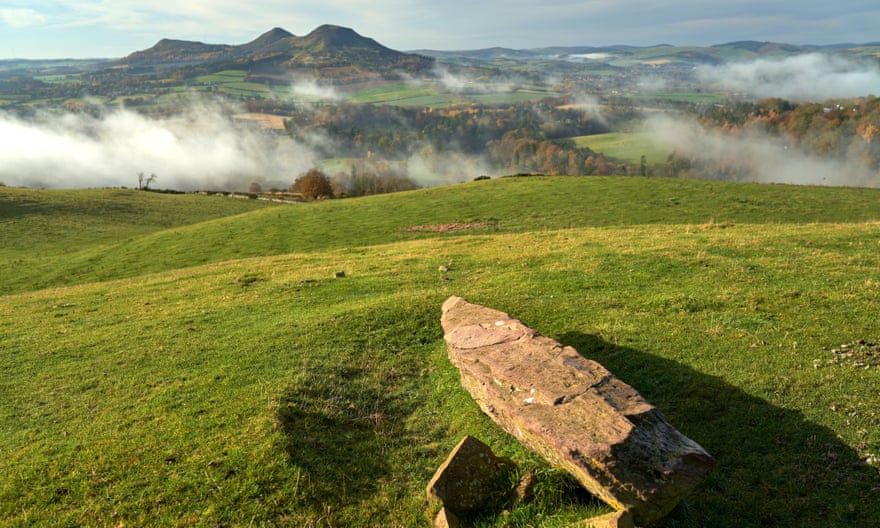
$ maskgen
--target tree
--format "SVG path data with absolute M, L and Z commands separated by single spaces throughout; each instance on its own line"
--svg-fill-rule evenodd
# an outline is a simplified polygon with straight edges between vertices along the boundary
M 156 174 L 152 174 L 148 177 L 141 171 L 138 175 L 138 189 L 143 190 L 148 190 L 150 184 L 154 182 L 157 178 Z
M 333 198 L 333 189 L 331 181 L 323 172 L 316 168 L 313 168 L 297 178 L 291 186 L 289 191 L 301 194 L 306 200 L 316 200 L 322 198 Z

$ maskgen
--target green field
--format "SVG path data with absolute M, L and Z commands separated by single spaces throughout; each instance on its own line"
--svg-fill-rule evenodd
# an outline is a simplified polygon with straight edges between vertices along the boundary
M 667 161 L 670 152 L 652 141 L 650 135 L 646 133 L 613 132 L 609 133 L 584 136 L 572 138 L 578 147 L 587 147 L 594 151 L 616 159 L 623 160 L 637 165 L 644 154 L 648 164 L 663 163 Z
M 626 95 L 631 99 L 657 100 L 678 102 L 694 104 L 707 104 L 722 103 L 726 98 L 724 95 L 704 92 L 667 92 L 631 94 Z
M 199 76 L 194 79 L 198 83 L 214 83 L 219 84 L 235 82 L 243 82 L 247 76 L 247 72 L 243 70 L 225 70 L 212 74 Z
M 420 85 L 415 85 L 411 83 L 394 83 L 368 88 L 351 93 L 348 97 L 348 100 L 353 103 L 388 104 L 393 104 L 404 105 L 409 104 L 413 100 L 421 101 L 437 97 L 441 97 L 434 88 L 434 87 L 428 84 Z
M 58 75 L 47 75 L 35 76 L 34 78 L 40 81 L 51 84 L 59 84 L 73 82 L 78 82 L 80 79 L 80 74 L 60 74 Z
M 124 191 L 40 191 L 0 188 L 0 343 L 0 524 L 12 526 L 426 526 L 424 488 L 437 466 L 464 434 L 474 434 L 541 480 L 535 503 L 485 514 L 479 526 L 563 526 L 604 509 L 573 490 L 570 480 L 526 451 L 479 412 L 446 357 L 439 321 L 441 302 L 454 294 L 507 312 L 601 363 L 656 405 L 676 427 L 705 447 L 719 463 L 710 477 L 659 525 L 664 527 L 745 526 L 875 527 L 880 516 L 880 417 L 876 408 L 880 359 L 872 346 L 880 336 L 875 304 L 880 287 L 880 191 L 634 178 L 502 178 L 367 198 L 272 206 L 247 200 Z M 413 226 L 475 221 L 492 222 L 490 227 L 453 232 L 408 231 Z
M 270 93 L 270 88 L 265 84 L 251 82 L 245 80 L 248 74 L 245 70 L 225 70 L 212 74 L 199 76 L 195 78 L 195 85 L 184 89 L 188 90 L 203 91 L 211 91 L 213 88 L 222 93 L 235 96 L 256 97 L 267 97 Z
M 490 85 L 486 87 L 480 87 L 472 93 L 461 93 L 444 88 L 441 84 L 433 82 L 423 83 L 397 83 L 368 88 L 351 93 L 346 97 L 350 102 L 406 106 L 440 107 L 467 102 L 477 102 L 483 104 L 510 104 L 518 102 L 533 101 L 560 94 L 545 88 L 536 86 L 527 86 L 508 91 L 506 87 L 499 87 L 497 92 L 492 90 Z

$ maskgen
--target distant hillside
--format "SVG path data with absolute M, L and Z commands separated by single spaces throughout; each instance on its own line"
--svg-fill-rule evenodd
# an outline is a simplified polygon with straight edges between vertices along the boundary
M 528 49 L 491 48 L 471 50 L 443 51 L 421 49 L 416 52 L 444 61 L 475 65 L 484 64 L 488 65 L 500 61 L 545 61 L 549 60 L 606 64 L 611 67 L 628 67 L 642 65 L 653 67 L 659 64 L 679 64 L 683 65 L 718 64 L 734 60 L 746 60 L 770 56 L 785 56 L 816 52 L 838 53 L 854 56 L 875 56 L 880 50 L 877 43 L 861 44 L 846 44 L 822 46 L 801 46 L 782 43 L 755 41 L 739 41 L 709 46 L 678 46 L 667 44 L 660 44 L 652 46 L 635 46 L 619 45 L 595 47 L 591 46 L 558 46 Z
M 317 72 L 319 77 L 345 82 L 352 82 L 366 78 L 393 75 L 400 72 L 414 74 L 430 69 L 434 63 L 434 59 L 416 54 L 399 52 L 360 35 L 352 29 L 324 24 L 305 36 L 299 37 L 281 28 L 274 28 L 250 42 L 240 45 L 209 44 L 179 40 L 163 39 L 151 48 L 133 53 L 117 61 L 114 65 L 141 72 L 174 70 L 184 68 L 199 68 L 201 73 L 229 68 L 244 69 L 257 76 L 286 76 L 298 70 L 308 69 L 310 73 Z

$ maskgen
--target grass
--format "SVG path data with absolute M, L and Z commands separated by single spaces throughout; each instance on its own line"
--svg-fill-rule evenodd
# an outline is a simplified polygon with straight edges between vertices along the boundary
M 222 196 L 170 195 L 122 189 L 71 190 L 38 190 L 0 186 L 0 230 L 2 237 L 0 248 L 0 292 L 40 288 L 48 284 L 41 281 L 57 271 L 63 275 L 72 271 L 67 263 L 74 259 L 96 257 L 115 245 L 138 240 L 147 235 L 226 216 L 232 216 L 273 206 L 266 202 L 251 200 L 232 200 Z M 77 282 L 69 277 L 53 282 L 59 284 Z M 37 281 L 27 286 L 28 278 Z
M 422 101 L 426 98 L 431 98 L 440 97 L 434 87 L 428 84 L 420 85 L 415 85 L 411 83 L 394 83 L 368 88 L 351 93 L 348 97 L 349 101 L 355 103 L 388 104 L 395 104 L 402 105 L 409 104 L 414 100 Z
M 485 104 L 497 104 L 539 100 L 559 93 L 540 86 L 528 86 L 519 88 L 514 91 L 507 91 L 507 86 L 499 86 L 498 92 L 455 93 L 447 91 L 435 83 L 424 83 L 420 84 L 406 83 L 397 83 L 368 88 L 353 93 L 348 96 L 350 102 L 407 106 L 442 107 L 469 101 Z
M 666 527 L 731 526 L 792 526 L 873 527 L 880 518 L 880 473 L 864 461 L 880 452 L 877 372 L 831 352 L 844 343 L 878 339 L 876 300 L 880 287 L 876 191 L 627 178 L 523 178 L 494 180 L 373 198 L 271 208 L 136 235 L 123 228 L 102 254 L 108 280 L 72 276 L 48 290 L 26 279 L 0 302 L 0 521 L 9 525 L 426 526 L 424 488 L 436 467 L 464 434 L 474 434 L 546 482 L 537 504 L 486 517 L 482 526 L 561 526 L 601 510 L 490 422 L 461 388 L 442 341 L 438 306 L 452 293 L 513 314 L 538 330 L 595 358 L 657 405 L 677 427 L 716 456 L 719 465 L 707 481 L 661 524 Z M 407 225 L 494 218 L 499 228 L 449 233 L 405 232 Z M 31 237 L 47 255 L 75 251 L 64 238 L 45 238 L 49 226 L 34 222 Z M 104 197 L 69 192 L 85 210 Z M 154 195 L 175 205 L 175 196 Z
M 80 228 L 76 218 L 59 222 L 69 226 L 63 237 L 40 215 L 21 215 L 10 226 L 7 247 L 22 249 L 0 267 L 0 293 L 113 279 L 239 258 L 373 245 L 435 236 L 405 229 L 417 225 L 462 222 L 496 222 L 498 226 L 482 228 L 479 233 L 520 232 L 595 226 L 626 226 L 635 224 L 729 222 L 747 223 L 868 221 L 876 218 L 878 191 L 857 189 L 823 189 L 635 178 L 523 178 L 500 179 L 393 195 L 323 202 L 319 207 L 272 207 L 244 217 L 222 217 L 206 222 L 174 226 L 166 216 L 166 230 L 152 230 L 140 237 L 122 236 L 112 239 L 113 224 L 103 231 L 87 224 Z M 216 197 L 180 196 L 168 199 L 182 208 L 193 202 L 222 207 L 225 202 Z M 91 234 L 102 237 L 103 245 L 83 245 L 77 238 Z M 149 207 L 133 207 L 131 216 L 115 221 L 122 225 L 138 222 L 138 211 Z M 101 223 L 101 204 L 91 208 L 95 222 Z M 57 245 L 55 252 L 33 243 L 34 239 Z M 134 201 L 142 194 L 135 191 L 116 191 Z M 244 200 L 240 207 L 262 207 Z M 61 209 L 49 203 L 41 209 Z
M 698 104 L 711 104 L 720 103 L 725 100 L 725 96 L 720 94 L 701 92 L 669 92 L 630 94 L 626 97 L 633 99 L 660 100 Z
M 247 76 L 247 72 L 243 70 L 224 70 L 208 75 L 196 76 L 195 81 L 199 83 L 215 83 L 220 84 L 234 82 L 243 82 Z
M 602 153 L 613 158 L 623 160 L 637 165 L 644 154 L 648 164 L 662 163 L 666 161 L 670 152 L 654 143 L 649 134 L 638 132 L 634 133 L 616 132 L 584 136 L 580 136 L 573 138 L 576 144 L 581 147 L 587 147 L 595 152 Z

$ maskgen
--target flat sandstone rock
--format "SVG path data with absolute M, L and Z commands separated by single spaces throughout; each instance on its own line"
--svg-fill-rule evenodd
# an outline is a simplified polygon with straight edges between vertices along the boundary
M 591 493 L 619 511 L 628 511 L 637 526 L 649 526 L 670 512 L 682 498 L 703 480 L 714 464 L 713 458 L 698 444 L 677 431 L 654 406 L 649 403 L 634 389 L 616 378 L 600 364 L 582 357 L 573 349 L 541 335 L 505 313 L 470 303 L 459 297 L 451 297 L 443 305 L 442 323 L 450 359 L 460 370 L 462 383 L 484 411 L 509 433 L 553 464 L 568 471 Z
M 446 509 L 456 515 L 476 513 L 487 504 L 504 494 L 504 490 L 499 492 L 498 480 L 513 465 L 509 460 L 495 456 L 491 449 L 477 438 L 467 435 L 460 441 L 437 471 L 427 487 L 426 492 L 429 502 L 440 501 Z

